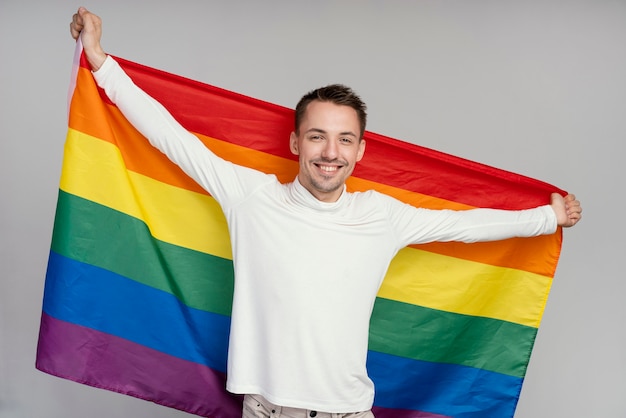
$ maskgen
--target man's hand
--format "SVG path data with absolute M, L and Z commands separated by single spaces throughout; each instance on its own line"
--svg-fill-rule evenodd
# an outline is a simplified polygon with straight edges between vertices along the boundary
M 93 71 L 97 71 L 104 62 L 106 58 L 106 54 L 102 48 L 100 42 L 102 31 L 102 24 L 100 18 L 83 7 L 80 7 L 74 15 L 70 24 L 70 31 L 73 38 L 77 40 L 80 35 L 86 57 Z
M 557 193 L 553 193 L 551 196 L 551 206 L 557 217 L 557 225 L 564 227 L 573 227 L 582 217 L 582 208 L 579 202 L 573 194 L 569 194 L 564 197 Z

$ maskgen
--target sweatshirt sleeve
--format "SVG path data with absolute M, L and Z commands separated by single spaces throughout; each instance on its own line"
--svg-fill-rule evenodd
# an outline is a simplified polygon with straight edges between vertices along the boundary
M 530 237 L 554 233 L 557 228 L 557 218 L 550 204 L 530 209 L 518 210 L 505 210 L 482 208 L 466 210 L 433 210 L 422 208 L 416 208 L 410 205 L 399 202 L 395 203 L 389 202 L 391 211 L 389 216 L 403 246 L 411 244 L 420 244 L 437 241 L 441 242 L 454 241 L 469 243 L 485 241 L 494 241 L 517 237 Z
M 136 85 L 113 58 L 109 55 L 98 71 L 93 72 L 95 80 L 126 118 L 154 147 L 158 149 L 220 202 L 224 204 L 229 200 L 243 199 L 260 182 L 266 181 L 268 176 L 255 170 L 244 168 L 222 159 L 209 150 L 198 138 L 181 126 L 165 108 Z

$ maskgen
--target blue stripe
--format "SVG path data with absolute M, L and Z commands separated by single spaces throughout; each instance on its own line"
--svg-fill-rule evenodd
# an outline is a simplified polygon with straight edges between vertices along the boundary
M 101 268 L 79 262 L 51 252 L 47 272 L 43 308 L 44 312 L 55 318 L 117 336 L 179 358 L 202 364 L 225 373 L 230 322 L 230 317 L 188 307 L 171 294 L 145 285 Z
M 368 355 L 368 371 L 376 387 L 375 405 L 386 408 L 418 410 L 458 418 L 470 417 L 475 418 L 501 418 L 513 416 L 523 381 L 521 378 L 460 365 L 425 362 L 377 352 L 369 350 Z
M 225 373 L 230 322 L 230 317 L 187 307 L 171 294 L 145 285 L 101 268 L 79 262 L 51 252 L 46 280 L 43 311 L 52 317 L 123 338 L 173 356 L 205 365 Z M 523 379 L 464 366 L 420 361 L 377 352 L 369 351 L 367 364 L 369 373 L 376 386 L 375 406 L 386 408 L 416 410 L 460 418 L 465 417 L 479 418 L 512 417 Z

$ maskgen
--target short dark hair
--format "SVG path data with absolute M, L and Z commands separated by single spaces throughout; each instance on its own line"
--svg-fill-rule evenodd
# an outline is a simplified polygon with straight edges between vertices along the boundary
M 359 119 L 361 131 L 359 139 L 361 139 L 365 131 L 367 116 L 366 112 L 367 108 L 365 104 L 357 94 L 350 88 L 341 84 L 333 84 L 327 86 L 318 88 L 309 92 L 302 97 L 298 103 L 295 110 L 295 132 L 299 134 L 299 128 L 309 103 L 313 101 L 330 102 L 338 105 L 349 106 L 355 110 Z

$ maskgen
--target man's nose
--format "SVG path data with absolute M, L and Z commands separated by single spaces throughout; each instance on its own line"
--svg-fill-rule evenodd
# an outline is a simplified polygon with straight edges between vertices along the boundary
M 331 139 L 327 141 L 326 141 L 324 147 L 322 151 L 322 155 L 323 157 L 331 160 L 337 158 L 338 148 L 338 144 L 336 140 Z

